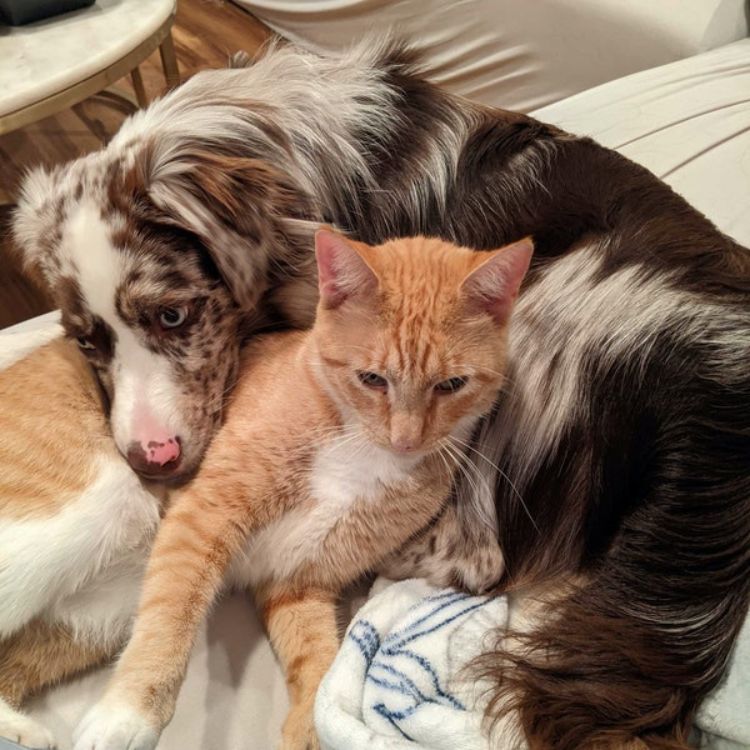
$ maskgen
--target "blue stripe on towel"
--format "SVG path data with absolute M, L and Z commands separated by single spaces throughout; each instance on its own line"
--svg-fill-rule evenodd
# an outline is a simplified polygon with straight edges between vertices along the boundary
M 487 599 L 465 608 L 447 619 L 442 621 L 431 627 L 402 639 L 397 646 L 386 646 L 386 644 L 398 637 L 398 632 L 388 636 L 383 643 L 383 651 L 388 654 L 395 653 L 406 644 L 416 640 L 420 637 L 434 633 L 463 616 L 473 611 L 486 605 Z
M 367 679 L 381 686 L 392 688 L 405 695 L 416 698 L 420 703 L 441 703 L 441 701 L 429 697 L 423 694 L 414 681 L 403 672 L 388 664 L 377 661 L 372 664 Z M 466 710 L 461 702 L 441 687 L 437 673 L 427 659 L 416 654 L 404 651 L 401 655 L 413 658 L 425 671 L 431 679 L 433 686 L 438 697 L 442 698 L 455 708 L 459 710 Z M 385 683 L 382 679 L 378 680 L 372 673 L 376 669 L 380 669 L 401 679 L 402 683 L 398 685 Z M 404 684 L 412 690 L 407 691 L 402 688 Z
M 376 629 L 369 621 L 363 620 L 358 620 L 350 629 L 348 636 L 351 640 L 357 644 L 367 663 L 370 664 L 381 645 L 380 636 Z
M 372 706 L 372 710 L 389 722 L 405 739 L 412 740 L 401 724 L 425 704 L 439 704 L 463 711 L 468 709 L 441 684 L 437 671 L 428 658 L 414 650 L 420 639 L 435 633 L 487 604 L 490 599 L 473 597 L 461 592 L 447 591 L 426 598 L 411 607 L 410 611 L 418 610 L 428 604 L 434 605 L 430 610 L 402 628 L 389 634 L 383 640 L 371 622 L 361 619 L 355 622 L 349 630 L 348 638 L 357 645 L 365 660 L 367 667 L 366 680 L 392 693 L 402 702 L 405 698 L 413 705 L 397 709 L 388 707 L 382 700 Z M 415 665 L 415 677 L 420 674 L 428 679 L 433 695 L 425 694 L 414 679 L 392 663 L 398 658 L 405 659 Z
M 415 604 L 411 607 L 409 611 L 422 607 L 426 602 L 439 601 L 443 599 L 447 600 L 401 630 L 387 636 L 384 643 L 387 643 L 402 634 L 414 629 L 443 610 L 457 602 L 471 597 L 461 592 L 450 591 L 440 595 L 435 595 Z
M 396 712 L 391 712 L 386 708 L 384 704 L 380 703 L 373 706 L 373 710 L 382 716 L 406 739 L 410 741 L 414 741 L 413 738 L 402 729 L 397 722 L 397 719 L 402 720 L 413 714 L 416 709 L 416 707 L 400 713 Z

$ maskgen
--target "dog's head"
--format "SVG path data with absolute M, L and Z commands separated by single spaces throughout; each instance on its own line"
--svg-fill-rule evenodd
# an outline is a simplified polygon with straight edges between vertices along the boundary
M 157 478 L 183 477 L 196 468 L 220 420 L 225 399 L 233 384 L 239 359 L 240 327 L 252 319 L 268 283 L 269 263 L 278 261 L 287 242 L 280 217 L 292 213 L 293 190 L 265 162 L 192 145 L 188 154 L 165 147 L 146 145 L 99 152 L 52 171 L 36 170 L 26 177 L 14 222 L 14 235 L 27 265 L 37 270 L 61 310 L 66 335 L 76 340 L 93 367 L 109 397 L 111 430 L 118 448 L 140 475 Z

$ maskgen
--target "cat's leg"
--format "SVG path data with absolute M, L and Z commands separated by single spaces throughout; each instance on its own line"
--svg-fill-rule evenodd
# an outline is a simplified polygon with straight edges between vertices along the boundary
M 148 563 L 138 612 L 130 641 L 119 660 L 112 679 L 103 697 L 84 717 L 74 733 L 75 750 L 153 750 L 163 728 L 171 719 L 197 629 L 223 583 L 224 574 L 232 557 L 237 553 L 253 527 L 268 520 L 274 512 L 274 503 L 245 502 L 251 485 L 257 498 L 265 496 L 261 489 L 262 478 L 245 469 L 219 463 L 216 467 L 204 464 L 202 474 L 182 493 L 174 499 L 161 525 Z
M 441 511 L 447 489 L 447 479 L 436 472 L 433 484 L 415 493 L 389 492 L 381 499 L 376 512 L 362 512 L 366 518 L 355 517 L 334 525 L 319 546 L 315 559 L 300 567 L 294 574 L 294 583 L 267 585 L 266 590 L 256 594 L 273 645 L 286 673 L 291 706 L 283 731 L 282 750 L 303 750 L 318 748 L 318 741 L 314 732 L 313 715 L 315 695 L 322 679 L 332 663 L 339 647 L 336 604 L 339 591 L 379 564 L 390 549 L 399 548 L 408 539 L 410 530 L 420 528 Z M 394 524 L 394 517 L 399 517 L 400 523 Z
M 316 692 L 323 677 L 331 665 L 339 647 L 339 641 L 336 617 L 336 596 L 329 591 L 319 589 L 297 590 L 277 584 L 255 594 L 274 649 L 285 673 L 290 702 L 290 709 L 284 724 L 281 745 L 281 750 L 316 750 L 319 746 L 313 723 L 313 711 Z
M 55 746 L 54 739 L 48 730 L 18 710 L 25 699 L 45 688 L 92 667 L 97 666 L 114 656 L 118 644 L 111 642 L 107 644 L 74 638 L 69 629 L 59 624 L 52 624 L 38 619 L 23 627 L 20 631 L 0 641 L 0 735 L 26 746 L 34 748 L 50 748 Z
M 443 587 L 450 586 L 458 587 L 477 594 L 487 592 L 496 586 L 504 572 L 504 559 L 498 543 L 496 531 L 488 524 L 469 511 L 465 511 L 453 500 L 445 506 L 441 515 L 378 567 L 378 572 L 388 578 L 399 580 L 412 577 L 424 578 L 434 585 Z

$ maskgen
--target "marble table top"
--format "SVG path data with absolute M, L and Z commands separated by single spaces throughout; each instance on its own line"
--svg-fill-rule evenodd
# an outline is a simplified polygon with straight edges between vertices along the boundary
M 16 111 L 55 94 L 103 70 L 126 55 L 156 32 L 175 11 L 176 0 L 98 0 L 91 7 L 20 27 L 0 26 L 0 116 Z

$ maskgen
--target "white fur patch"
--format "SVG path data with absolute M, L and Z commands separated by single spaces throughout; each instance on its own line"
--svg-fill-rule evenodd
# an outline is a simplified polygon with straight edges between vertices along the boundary
M 387 486 L 406 481 L 416 462 L 413 458 L 402 458 L 374 444 L 332 442 L 321 447 L 316 456 L 310 476 L 310 491 L 315 505 L 289 511 L 280 520 L 265 528 L 249 541 L 245 554 L 233 563 L 229 580 L 245 586 L 271 578 L 281 580 L 292 575 L 296 569 L 316 555 L 327 535 L 338 521 L 345 517 L 357 501 L 365 501 L 378 498 Z
M 74 732 L 74 750 L 153 750 L 156 746 L 160 732 L 139 712 L 125 703 L 105 698 L 90 709 L 83 718 Z
M 149 546 L 159 520 L 159 500 L 145 489 L 123 461 L 100 456 L 97 478 L 80 496 L 49 517 L 18 520 L 0 518 L 0 633 L 0 637 L 9 635 L 38 615 L 66 623 L 77 633 L 107 642 L 119 642 L 134 612 Z
M 196 136 L 209 143 L 227 144 L 236 141 L 257 145 L 268 161 L 294 177 L 299 186 L 310 196 L 321 194 L 321 163 L 328 164 L 334 183 L 330 187 L 355 199 L 364 192 L 381 190 L 367 165 L 367 150 L 362 144 L 384 143 L 401 125 L 393 115 L 397 93 L 383 81 L 383 71 L 373 64 L 382 54 L 389 40 L 369 38 L 334 57 L 319 56 L 294 47 L 276 47 L 249 68 L 200 72 L 172 93 L 129 118 L 111 142 L 107 151 L 129 156 L 142 144 L 146 133 L 154 145 L 152 178 L 155 183 L 179 180 L 193 165 L 192 151 Z M 402 195 L 418 225 L 423 221 L 432 194 L 444 205 L 447 185 L 453 180 L 462 146 L 469 132 L 469 121 L 463 113 L 445 111 L 446 121 L 437 121 L 420 165 L 425 182 L 414 184 L 408 194 Z M 249 102 L 260 101 L 275 111 L 274 120 L 285 125 L 292 151 L 268 137 L 261 121 L 247 115 Z M 194 227 L 200 228 L 207 218 L 196 203 L 189 207 L 181 203 L 180 211 L 191 210 Z M 158 203 L 169 202 L 169 194 L 158 189 L 151 195 Z
M 60 255 L 68 260 L 71 265 L 71 271 L 78 282 L 87 304 L 92 313 L 98 315 L 111 325 L 118 316 L 115 310 L 115 293 L 121 279 L 123 255 L 113 247 L 109 234 L 109 230 L 101 216 L 100 208 L 90 201 L 82 201 L 71 213 L 64 227 Z
M 128 260 L 127 253 L 114 248 L 110 239 L 110 228 L 104 222 L 97 206 L 91 202 L 82 202 L 72 213 L 65 227 L 61 255 L 67 258 L 88 308 L 108 324 L 117 336 L 111 368 L 114 392 L 111 415 L 111 423 L 114 439 L 120 451 L 126 454 L 131 442 L 145 443 L 152 439 L 162 442 L 170 437 L 179 436 L 185 441 L 188 437 L 176 403 L 179 392 L 169 360 L 147 348 L 135 332 L 121 318 L 115 308 L 118 287 L 122 283 Z
M 658 274 L 633 264 L 606 275 L 601 273 L 602 253 L 598 246 L 587 246 L 558 259 L 517 302 L 510 330 L 510 354 L 517 374 L 507 401 L 495 420 L 484 426 L 480 443 L 491 461 L 497 462 L 506 450 L 514 473 L 508 480 L 520 486 L 539 469 L 539 462 L 558 445 L 566 430 L 578 416 L 596 418 L 581 412 L 588 402 L 580 396 L 590 379 L 582 367 L 587 355 L 594 353 L 599 363 L 615 365 L 625 357 L 631 362 L 646 362 L 657 336 L 671 328 L 674 336 L 722 345 L 724 332 L 716 326 L 727 319 L 728 311 L 708 302 L 697 294 L 676 288 L 666 274 Z M 497 470 L 492 465 L 480 461 L 479 466 L 490 486 L 495 486 Z

